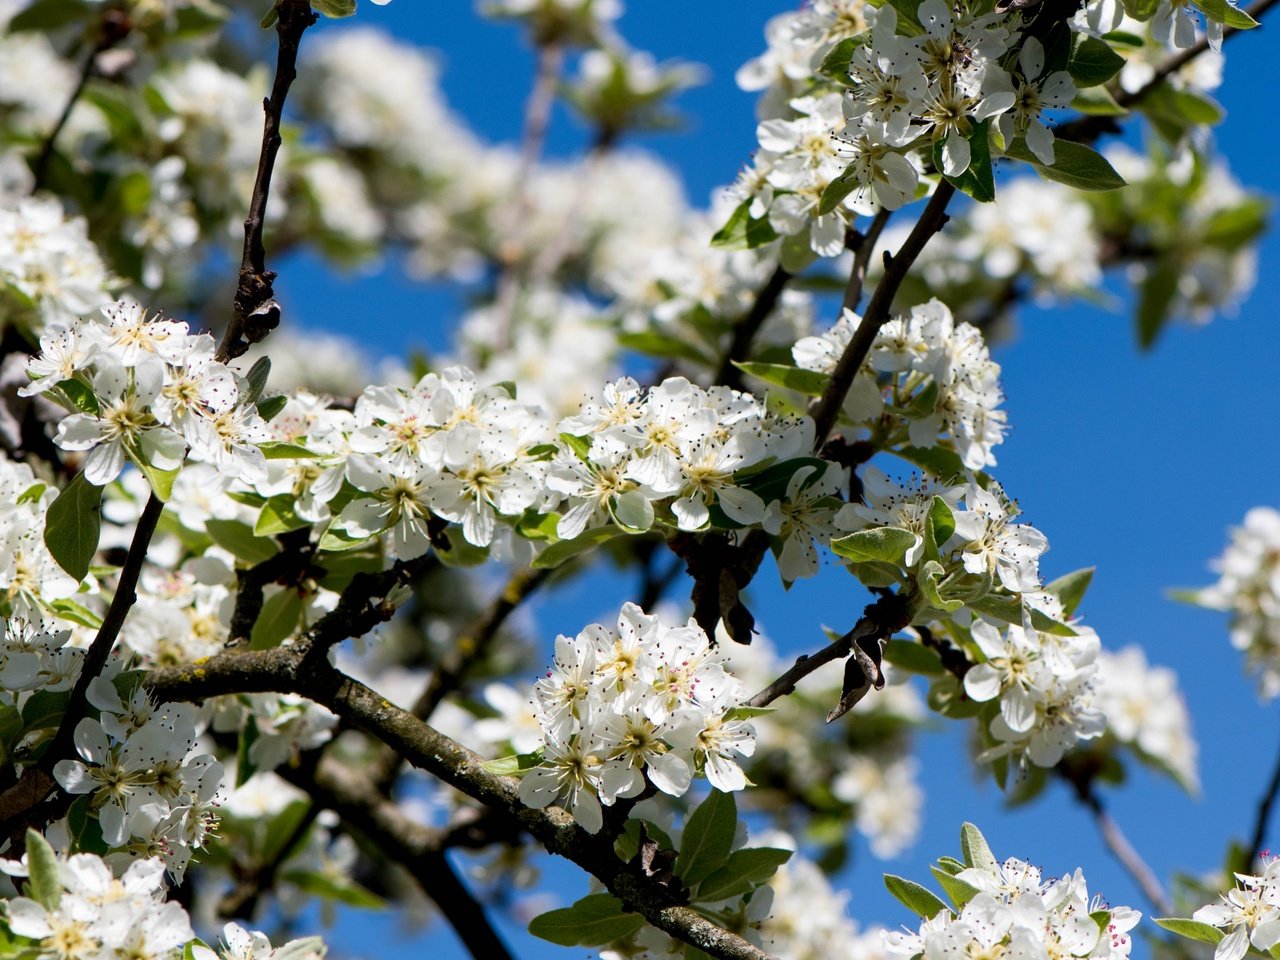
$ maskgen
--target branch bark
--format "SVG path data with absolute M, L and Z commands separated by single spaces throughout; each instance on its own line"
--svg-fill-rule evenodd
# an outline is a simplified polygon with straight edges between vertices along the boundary
M 730 344 L 712 382 L 740 390 L 743 386 L 742 372 L 735 366 L 735 362 L 741 362 L 748 359 L 752 342 L 764 323 L 772 313 L 792 276 L 783 266 L 778 266 L 757 294 L 748 312 L 734 325 Z
M 264 102 L 264 131 L 249 211 L 244 223 L 245 238 L 233 313 L 217 350 L 216 359 L 223 362 L 242 355 L 250 345 L 264 339 L 279 323 L 280 309 L 274 298 L 273 281 L 277 274 L 266 269 L 263 237 L 272 176 L 281 143 L 280 126 L 286 98 L 296 75 L 297 57 L 302 33 L 318 19 L 308 0 L 280 0 L 276 6 L 278 45 L 276 73 L 271 94 Z

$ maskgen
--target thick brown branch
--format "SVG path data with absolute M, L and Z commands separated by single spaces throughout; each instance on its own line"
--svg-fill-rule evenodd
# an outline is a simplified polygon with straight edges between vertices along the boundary
M 841 407 L 854 379 L 866 358 L 882 325 L 889 320 L 893 300 L 907 274 L 926 244 L 947 222 L 946 208 L 956 189 L 945 179 L 938 186 L 914 227 L 895 255 L 885 254 L 885 269 L 859 326 L 840 359 L 823 394 L 815 402 L 809 411 L 815 422 L 816 447 L 821 448 L 836 424 Z
M 277 67 L 271 95 L 264 101 L 264 130 L 259 159 L 248 215 L 244 222 L 245 239 L 233 312 L 215 357 L 222 362 L 242 355 L 251 343 L 261 342 L 279 323 L 279 307 L 274 298 L 273 281 L 276 274 L 266 269 L 263 237 L 272 176 L 281 143 L 280 127 L 285 101 L 296 74 L 296 65 L 301 36 L 318 18 L 307 0 L 279 0 L 276 7 L 278 44 Z
M 147 678 L 156 695 L 166 699 L 195 700 L 239 690 L 248 692 L 269 690 L 301 694 L 328 708 L 352 726 L 380 739 L 411 763 L 517 823 L 549 851 L 574 862 L 601 880 L 609 891 L 659 929 L 721 960 L 770 960 L 768 953 L 710 922 L 681 902 L 674 892 L 643 875 L 637 867 L 619 861 L 607 837 L 587 834 L 561 808 L 531 809 L 519 801 L 517 780 L 488 772 L 481 757 L 332 667 L 320 650 L 308 653 L 303 643 L 298 648 L 224 653 L 193 667 L 156 669 Z

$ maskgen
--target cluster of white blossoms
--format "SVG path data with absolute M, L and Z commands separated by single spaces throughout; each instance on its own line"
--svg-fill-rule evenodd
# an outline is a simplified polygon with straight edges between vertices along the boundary
M 96 247 L 88 238 L 85 219 L 78 217 L 69 217 L 57 199 L 26 197 L 7 204 L 0 195 L 0 289 L 5 295 L 5 323 L 15 318 L 37 334 L 48 324 L 65 324 L 100 307 L 109 300 L 110 278 Z
M 223 769 L 220 761 L 196 747 L 198 709 L 187 703 L 156 703 L 139 682 L 124 689 L 124 696 L 106 675 L 91 680 L 86 697 L 99 716 L 81 719 L 73 736 L 79 759 L 61 759 L 54 768 L 55 779 L 70 795 L 88 797 L 87 815 L 98 822 L 103 842 L 118 852 L 111 857 L 125 861 L 139 856 L 162 858 L 170 873 L 180 881 L 195 850 L 205 847 L 217 821 L 215 796 L 222 785 Z
M 248 482 L 266 478 L 266 461 L 257 444 L 269 438 L 245 380 L 214 358 L 215 342 L 209 334 L 191 335 L 186 323 L 152 317 L 135 301 L 120 301 L 102 308 L 101 317 L 48 327 L 40 338 L 41 352 L 27 363 L 32 382 L 19 392 L 25 395 L 43 394 L 75 412 L 59 422 L 55 442 L 64 450 L 85 454 L 83 476 L 97 487 L 115 481 L 129 460 L 143 470 L 178 471 L 188 451 L 193 459 L 210 463 L 228 475 Z
M 845 402 L 844 412 L 853 422 L 884 430 L 877 422 L 887 413 L 907 420 L 906 441 L 923 448 L 937 445 L 940 436 L 948 438 L 966 468 L 975 471 L 996 463 L 992 448 L 1004 440 L 1007 416 L 999 407 L 1003 401 L 999 365 L 992 360 L 981 332 L 966 322 L 956 323 L 948 306 L 935 299 L 883 324 Z M 848 309 L 827 333 L 798 340 L 792 351 L 796 363 L 804 369 L 831 374 L 861 323 L 861 318 Z M 889 444 L 900 438 L 886 437 Z
M 961 960 L 978 956 L 1087 957 L 1099 960 L 1121 960 L 1131 954 L 1132 939 L 1128 932 L 1139 922 L 1141 914 L 1127 907 L 1106 908 L 1097 898 L 1091 900 L 1082 871 L 1045 881 L 1039 868 L 1012 857 L 998 864 L 987 850 L 985 861 L 969 867 L 955 860 L 943 860 L 939 866 L 971 891 L 956 913 L 945 907 L 923 921 L 916 932 L 890 932 L 885 935 L 886 956 L 900 960 L 923 956 L 933 960 Z
M 963 686 L 968 697 L 979 703 L 998 701 L 999 711 L 989 722 L 988 731 L 997 743 L 981 755 L 982 760 L 1008 755 L 1043 768 L 1053 767 L 1079 741 L 1096 737 L 1105 732 L 1107 719 L 1098 707 L 1093 685 L 1098 669 L 1099 639 L 1093 630 L 1073 623 L 1074 636 L 1063 636 L 1015 624 L 1000 626 L 979 618 L 971 624 L 970 635 L 984 658 L 965 673 Z
M 691 619 L 685 626 L 671 628 L 630 602 L 621 609 L 616 630 L 593 623 L 575 637 L 558 636 L 553 666 L 534 688 L 534 708 L 544 736 L 539 763 L 523 774 L 519 796 L 527 805 L 540 808 L 559 801 L 585 830 L 597 833 L 603 824 L 602 806 L 639 795 L 648 783 L 670 796 L 683 796 L 696 774 L 704 774 L 715 788 L 726 792 L 744 789 L 747 781 L 739 760 L 754 753 L 755 735 L 751 724 L 735 717 L 734 709 L 746 698 L 741 683 L 724 668 L 724 654 Z
M 1219 582 L 1188 595 L 1195 603 L 1230 613 L 1230 635 L 1233 646 L 1245 653 L 1248 671 L 1257 676 L 1261 695 L 1268 700 L 1280 695 L 1280 512 L 1268 507 L 1255 507 L 1247 512 L 1242 526 L 1231 528 L 1231 540 L 1223 554 L 1211 564 L 1219 574 Z
M 1262 875 L 1235 873 L 1237 886 L 1220 897 L 1221 903 L 1205 905 L 1194 912 L 1193 919 L 1228 931 L 1215 948 L 1214 960 L 1241 960 L 1251 947 L 1266 954 L 1280 941 L 1280 860 L 1266 857 Z
M 720 386 L 704 389 L 683 378 L 670 378 L 648 390 L 629 377 L 610 383 L 575 415 L 559 422 L 560 433 L 584 440 L 582 445 L 565 444 L 555 455 L 546 478 L 549 488 L 565 497 L 557 531 L 562 539 L 574 538 L 587 528 L 606 524 L 611 516 L 626 527 L 647 531 L 652 525 L 658 508 L 680 530 L 695 531 L 712 524 L 712 508 L 718 508 L 731 525 L 766 525 L 768 503 L 739 479 L 753 468 L 810 454 L 814 439 L 811 419 L 775 416 L 754 396 Z
M 222 946 L 215 950 L 195 937 L 187 910 L 177 901 L 166 901 L 165 863 L 152 857 L 135 861 L 118 877 L 101 857 L 87 853 L 58 855 L 41 836 L 29 832 L 27 852 L 21 861 L 0 860 L 0 868 L 12 878 L 30 878 L 29 896 L 7 898 L 0 924 L 12 938 L 8 945 L 33 960 L 65 960 L 72 957 L 128 957 L 143 960 L 165 960 L 184 955 L 197 960 L 321 960 L 327 951 L 320 937 L 302 938 L 273 949 L 266 935 L 230 923 L 224 928 Z
M 31 467 L 0 454 L 0 613 L 37 623 L 48 616 L 49 610 L 76 594 L 79 584 L 58 566 L 44 542 L 46 514 L 57 492 L 42 480 L 37 480 Z
M 982 13 L 941 0 L 925 0 L 916 11 L 922 32 L 904 21 L 901 33 L 895 7 L 876 10 L 867 42 L 854 48 L 842 87 L 790 100 L 791 115 L 762 121 L 757 132 L 760 145 L 752 168 L 739 182 L 739 192 L 757 219 L 767 217 L 774 230 L 786 236 L 808 232 L 809 245 L 817 255 L 832 256 L 843 250 L 845 226 L 852 214 L 870 215 L 878 208 L 896 209 L 914 198 L 919 181 L 919 162 L 912 154 L 919 149 L 932 149 L 943 173 L 953 178 L 968 171 L 975 137 L 982 138 L 979 149 L 986 154 L 989 127 L 997 127 L 1005 146 L 1022 137 L 1037 159 L 1050 166 L 1055 158 L 1053 134 L 1041 116 L 1047 110 L 1068 106 L 1075 94 L 1075 84 L 1064 70 L 1047 70 L 1044 46 L 1035 36 L 1020 37 L 1021 15 L 1008 9 Z M 1011 64 L 1005 55 L 1016 50 L 1017 56 Z
M 1198 791 L 1197 744 L 1191 729 L 1190 717 L 1174 671 L 1166 667 L 1149 665 L 1141 647 L 1129 646 L 1114 652 L 1103 650 L 1098 655 L 1098 671 L 1094 683 L 1098 707 L 1107 719 L 1108 730 L 1116 739 L 1137 751 L 1140 755 L 1166 770 L 1188 790 Z

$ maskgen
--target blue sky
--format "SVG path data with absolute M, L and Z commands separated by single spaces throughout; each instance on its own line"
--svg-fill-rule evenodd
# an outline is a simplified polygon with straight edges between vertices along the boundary
M 1163 880 L 1178 868 L 1200 873 L 1219 866 L 1229 838 L 1246 836 L 1280 740 L 1275 707 L 1260 706 L 1227 639 L 1223 617 L 1169 602 L 1167 588 L 1208 583 L 1207 561 L 1221 551 L 1227 529 L 1255 504 L 1280 504 L 1280 462 L 1271 412 L 1280 407 L 1273 298 L 1280 267 L 1280 243 L 1270 237 L 1261 245 L 1258 287 L 1238 315 L 1203 327 L 1175 326 L 1148 355 L 1137 352 L 1128 316 L 1092 307 L 1024 312 L 1017 338 L 998 347 L 1012 429 L 995 474 L 1053 545 L 1042 566 L 1049 577 L 1095 563 L 1099 570 L 1082 612 L 1109 647 L 1142 643 L 1151 660 L 1177 669 L 1200 743 L 1203 797 L 1191 800 L 1169 782 L 1138 773 L 1125 788 L 1108 794 L 1112 812 Z M 957 852 L 959 825 L 968 818 L 982 826 L 998 856 L 1018 855 L 1059 873 L 1084 865 L 1092 891 L 1148 911 L 1134 886 L 1109 858 L 1086 815 L 1058 788 L 1030 808 L 1005 813 L 995 786 L 977 781 L 965 759 L 965 726 L 943 725 L 918 741 L 927 798 L 924 830 L 909 854 L 882 867 L 859 845 L 854 870 L 840 878 L 852 889 L 851 913 L 860 921 L 896 925 L 909 919 L 879 882 L 882 869 L 926 881 L 930 860 Z M 620 30 L 639 49 L 708 65 L 708 82 L 680 100 L 692 123 L 678 133 L 638 140 L 681 170 L 691 202 L 700 203 L 745 162 L 754 143 L 753 97 L 734 88 L 733 70 L 761 49 L 763 21 L 790 3 L 730 0 L 634 0 Z M 532 59 L 513 27 L 481 21 L 466 2 L 395 1 L 385 8 L 363 3 L 357 19 L 439 52 L 447 98 L 481 135 L 493 141 L 517 139 Z M 302 258 L 282 265 L 279 287 L 292 314 L 308 325 L 349 332 L 357 324 L 370 350 L 392 353 L 439 339 L 454 321 L 452 297 L 395 276 L 338 277 Z M 1274 191 L 1280 133 L 1257 112 L 1258 94 L 1273 91 L 1274 41 L 1259 31 L 1230 43 L 1219 142 L 1244 184 Z M 783 649 L 818 645 L 817 624 L 851 622 L 849 583 L 835 570 L 784 595 L 767 569 L 758 579 L 754 607 L 765 629 Z M 344 954 L 371 958 L 399 953 L 388 922 L 347 913 L 331 939 Z M 578 592 L 537 610 L 548 640 L 603 613 L 601 601 Z M 535 941 L 511 923 L 499 922 L 518 956 L 529 958 L 583 956 Z M 552 153 L 572 154 L 584 137 L 567 115 L 558 113 L 550 142 Z M 425 942 L 438 960 L 467 956 L 441 924 Z M 551 870 L 565 903 L 586 892 L 586 879 L 571 870 Z M 1280 822 L 1267 842 L 1280 847 Z

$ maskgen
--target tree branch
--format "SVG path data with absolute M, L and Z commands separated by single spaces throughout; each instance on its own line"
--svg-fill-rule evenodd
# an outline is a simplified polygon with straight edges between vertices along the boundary
M 740 390 L 743 388 L 742 372 L 735 366 L 735 362 L 742 362 L 749 358 L 751 345 L 755 337 L 776 306 L 792 275 L 779 265 L 758 292 L 748 312 L 734 325 L 730 344 L 711 382 Z
M 273 692 L 301 694 L 331 710 L 343 720 L 386 743 L 411 763 L 518 824 L 551 852 L 570 860 L 598 878 L 629 909 L 639 912 L 655 927 L 721 960 L 772 960 L 766 952 L 709 921 L 684 904 L 673 889 L 654 882 L 636 866 L 619 861 L 608 836 L 592 836 L 576 825 L 568 813 L 556 806 L 536 811 L 519 800 L 517 779 L 489 773 L 481 757 L 328 664 L 322 648 L 304 642 L 294 647 L 263 651 L 230 651 L 193 666 L 155 669 L 146 681 L 156 695 L 169 700 L 197 700 L 233 692 Z
M 1266 790 L 1260 799 L 1248 851 L 1249 856 L 1243 868 L 1244 872 L 1250 870 L 1260 857 L 1273 808 L 1280 790 L 1280 755 L 1278 755 Z
M 285 101 L 296 74 L 296 64 L 301 36 L 318 18 L 307 0 L 278 0 L 276 29 L 279 40 L 276 73 L 270 97 L 264 100 L 264 130 L 258 165 L 248 215 L 244 222 L 245 238 L 233 313 L 217 350 L 216 359 L 222 362 L 241 356 L 252 343 L 260 342 L 278 325 L 280 313 L 272 285 L 276 273 L 266 270 L 263 237 L 272 176 L 281 143 L 280 127 Z
M 865 234 L 859 234 L 854 244 L 850 248 L 854 250 L 854 260 L 842 302 L 842 311 L 847 310 L 856 314 L 870 260 L 880 236 L 893 211 L 881 208 L 877 213 Z
M 893 300 L 912 265 L 927 243 L 947 222 L 946 208 L 955 193 L 955 188 L 947 180 L 942 180 L 912 230 L 897 253 L 893 255 L 885 254 L 885 270 L 859 325 L 838 363 L 823 394 L 811 405 L 810 414 L 815 422 L 816 447 L 821 447 L 835 426 L 845 397 L 868 354 L 882 325 L 889 320 Z
M 1089 810 L 1107 848 L 1141 889 L 1144 895 L 1161 916 L 1173 916 L 1174 909 L 1159 881 L 1150 867 L 1130 843 L 1119 826 L 1109 814 L 1094 787 L 1091 779 L 1074 777 L 1063 774 L 1073 788 L 1079 802 Z

